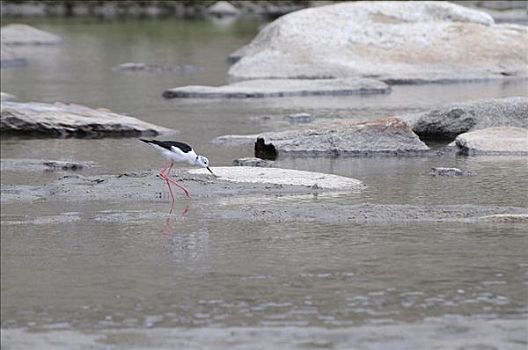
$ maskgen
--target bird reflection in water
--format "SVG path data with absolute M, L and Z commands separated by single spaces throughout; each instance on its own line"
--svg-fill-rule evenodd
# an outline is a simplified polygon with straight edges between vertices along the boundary
M 187 214 L 191 211 L 191 208 L 190 203 L 187 202 L 179 215 L 178 215 L 174 213 L 173 215 L 174 207 L 174 203 L 171 204 L 171 207 L 162 227 L 162 231 L 166 236 L 170 236 L 174 234 L 174 225 L 175 217 L 178 217 L 182 219 L 185 219 Z

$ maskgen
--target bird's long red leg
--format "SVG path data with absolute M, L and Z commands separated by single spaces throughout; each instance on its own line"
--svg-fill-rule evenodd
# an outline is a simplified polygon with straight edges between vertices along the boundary
M 170 172 L 172 169 L 173 162 L 166 173 L 167 178 L 165 179 L 171 182 L 184 191 L 184 192 L 189 199 L 191 197 L 190 193 L 185 187 L 181 185 L 177 182 L 169 177 L 170 176 Z
M 169 183 L 170 182 L 174 184 L 181 189 L 189 199 L 191 196 L 190 192 L 183 186 L 181 185 L 177 182 L 169 177 L 173 166 L 173 162 L 171 162 L 168 168 L 160 170 L 160 176 L 166 181 L 168 185 L 172 196 L 172 190 Z M 173 200 L 174 202 L 174 197 Z
M 170 180 L 167 175 L 166 172 L 170 172 L 171 168 L 172 170 L 173 162 L 170 162 L 168 167 L 164 169 L 162 168 L 160 171 L 160 177 L 165 180 L 166 183 L 169 189 L 169 191 L 171 195 L 172 201 L 172 205 L 174 205 L 175 199 L 174 194 L 170 185 Z M 171 208 L 171 213 L 172 211 L 172 206 Z

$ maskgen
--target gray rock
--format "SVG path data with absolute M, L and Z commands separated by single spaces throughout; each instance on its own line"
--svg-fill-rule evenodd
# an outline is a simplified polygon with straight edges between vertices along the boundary
M 27 60 L 26 59 L 21 57 L 17 54 L 11 49 L 7 47 L 2 43 L 0 43 L 0 68 L 25 66 L 27 64 Z
M 465 171 L 457 168 L 441 167 L 436 167 L 431 169 L 430 175 L 435 176 L 446 176 L 450 177 L 463 176 L 473 176 L 477 175 L 476 173 L 469 171 Z
M 507 97 L 509 98 L 492 99 L 453 104 L 447 107 L 433 110 L 416 116 L 416 120 L 413 124 L 413 131 L 423 138 L 438 139 L 453 139 L 456 135 L 473 130 L 492 127 L 504 126 L 528 128 L 528 97 Z
M 302 123 L 302 124 L 306 123 L 310 123 L 314 121 L 315 117 L 312 115 L 308 113 L 295 113 L 297 114 L 292 114 L 285 116 L 285 119 L 291 123 Z
M 218 1 L 207 9 L 208 14 L 220 17 L 229 16 L 237 16 L 241 14 L 241 11 L 228 2 L 226 1 Z
M 279 156 L 283 155 L 304 156 L 338 156 L 342 155 L 353 156 L 392 155 L 405 155 L 420 154 L 429 150 L 428 146 L 424 144 L 404 121 L 390 117 L 382 119 L 360 123 L 348 120 L 343 120 L 317 126 L 317 127 L 298 130 L 264 133 L 259 136 L 274 147 Z M 259 151 L 256 146 L 255 152 Z
M 59 44 L 62 40 L 59 36 L 46 32 L 24 24 L 10 24 L 0 28 L 2 43 L 6 45 L 50 45 Z
M 524 128 L 498 127 L 494 128 L 489 128 L 473 131 L 459 135 L 455 140 L 456 145 L 461 153 L 467 155 L 494 154 L 518 154 L 523 155 L 528 154 L 528 129 Z
M 227 85 L 217 87 L 205 86 L 188 86 L 170 89 L 164 92 L 163 96 L 167 98 L 252 98 L 275 97 L 304 96 L 337 95 L 368 94 L 390 93 L 390 87 L 383 82 L 371 79 L 353 78 L 349 79 L 305 79 L 285 80 L 287 79 L 255 80 L 243 81 Z
M 273 161 L 267 160 L 262 159 L 254 157 L 249 157 L 247 158 L 242 158 L 234 160 L 233 163 L 234 166 L 241 166 L 260 167 L 273 167 L 274 163 Z
M 229 75 L 234 79 L 305 78 L 340 78 L 361 76 L 384 80 L 393 83 L 406 83 L 443 82 L 482 79 L 502 79 L 513 76 L 525 78 L 528 74 L 528 28 L 518 25 L 496 25 L 489 14 L 446 2 L 346 2 L 298 11 L 284 16 L 267 25 L 243 50 L 239 50 L 230 59 L 241 58 L 229 69 Z
M 81 105 L 57 103 L 53 104 L 31 102 L 27 103 L 9 102 L 1 103 L 0 118 L 0 132 L 5 133 L 31 135 L 44 135 L 52 137 L 112 137 L 137 136 L 141 135 L 152 136 L 171 131 L 169 129 L 139 120 L 135 118 L 115 113 L 105 109 L 92 109 Z

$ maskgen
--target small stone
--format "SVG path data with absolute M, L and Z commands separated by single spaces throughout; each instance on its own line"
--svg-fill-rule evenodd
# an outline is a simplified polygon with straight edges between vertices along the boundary
M 289 121 L 291 123 L 310 123 L 314 121 L 315 117 L 308 113 L 295 113 L 297 114 L 293 114 L 285 116 L 285 119 Z
M 464 171 L 460 169 L 456 168 L 442 167 L 433 167 L 431 170 L 430 175 L 435 176 L 446 176 L 450 177 L 463 176 L 473 176 L 477 175 L 476 173 L 469 171 Z

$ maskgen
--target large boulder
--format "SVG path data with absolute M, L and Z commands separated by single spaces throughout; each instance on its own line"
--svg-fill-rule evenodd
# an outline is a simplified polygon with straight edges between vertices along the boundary
M 6 45 L 51 45 L 60 43 L 63 40 L 58 36 L 24 24 L 10 24 L 0 28 L 1 38 L 2 43 Z
M 138 136 L 142 135 L 153 136 L 171 131 L 169 129 L 145 122 L 135 118 L 115 113 L 105 109 L 94 109 L 79 105 L 58 103 L 52 104 L 31 102 L 23 103 L 6 101 L 1 103 L 0 116 L 0 129 L 1 133 L 32 135 L 44 135 L 54 137 L 93 137 Z
M 344 120 L 326 124 L 311 128 L 278 132 L 272 132 L 261 134 L 255 145 L 255 152 L 259 158 L 268 158 L 264 154 L 276 153 L 279 157 L 283 155 L 302 156 L 340 156 L 403 155 L 420 154 L 429 150 L 428 146 L 424 144 L 405 122 L 397 118 L 389 117 L 382 119 L 365 122 L 356 122 L 349 120 Z
M 495 128 L 490 128 L 473 131 L 459 135 L 455 140 L 456 145 L 462 154 L 472 155 L 489 154 L 511 154 L 528 155 L 528 129 L 524 128 L 497 127 Z
M 265 26 L 252 42 L 231 56 L 232 60 L 240 59 L 229 69 L 229 75 L 236 79 L 289 78 L 338 78 L 359 76 L 377 78 L 390 83 L 408 83 L 464 81 L 527 75 L 528 57 L 528 27 L 508 24 L 496 25 L 489 14 L 446 2 L 425 1 L 415 2 L 400 1 L 386 2 L 364 2 L 347 2 L 301 10 L 284 16 Z
M 463 103 L 456 103 L 446 107 L 433 110 L 414 116 L 413 131 L 423 138 L 452 139 L 459 134 L 478 129 L 503 126 L 528 128 L 528 97 L 511 97 L 507 98 L 495 99 L 475 101 Z
M 390 93 L 390 87 L 381 81 L 361 78 L 351 78 L 349 79 L 297 79 L 293 80 L 281 79 L 265 79 L 242 81 L 227 85 L 215 87 L 213 86 L 187 86 L 170 89 L 164 92 L 163 96 L 167 98 L 252 98 L 275 97 L 308 96 L 333 95 L 369 94 Z

